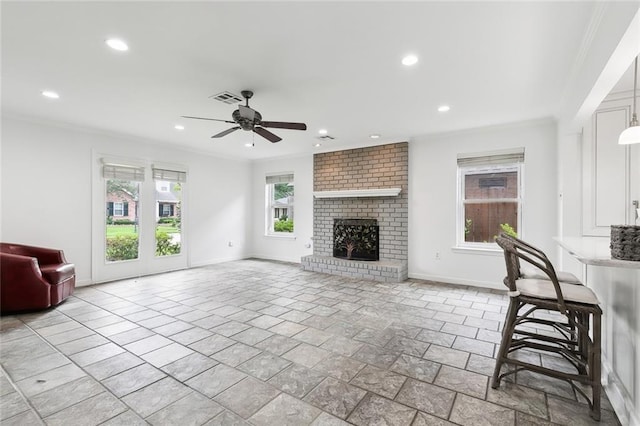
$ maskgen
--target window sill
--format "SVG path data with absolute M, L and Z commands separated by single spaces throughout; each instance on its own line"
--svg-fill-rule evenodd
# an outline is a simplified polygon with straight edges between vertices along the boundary
M 503 250 L 497 246 L 493 247 L 482 247 L 460 246 L 455 246 L 451 248 L 454 253 L 472 254 L 487 255 L 494 256 L 503 255 Z
M 268 238 L 285 239 L 289 239 L 294 240 L 296 239 L 296 235 L 289 233 L 282 233 L 283 235 L 279 233 L 270 233 L 263 235 Z

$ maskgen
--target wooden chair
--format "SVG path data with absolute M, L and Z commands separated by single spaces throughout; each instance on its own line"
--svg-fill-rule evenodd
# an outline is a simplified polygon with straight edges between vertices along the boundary
M 528 370 L 566 381 L 580 394 L 586 398 L 589 404 L 591 417 L 596 420 L 600 420 L 601 374 L 601 311 L 597 297 L 589 287 L 561 282 L 548 258 L 538 250 L 519 240 L 502 235 L 496 238 L 496 242 L 504 251 L 507 275 L 504 281 L 509 290 L 510 301 L 505 321 L 502 338 L 491 385 L 495 390 L 500 384 L 500 380 L 505 376 L 523 370 Z M 514 358 L 513 354 L 522 349 L 531 349 L 561 356 L 574 366 L 576 373 L 570 373 L 536 365 Z M 546 275 L 546 279 L 523 278 L 520 268 L 521 261 L 541 271 Z M 544 315 L 536 316 L 537 311 L 557 311 L 563 318 L 555 321 Z M 532 331 L 541 326 L 547 326 L 557 331 L 555 336 Z M 591 385 L 592 390 L 591 399 L 575 382 Z M 501 374 L 501 369 L 505 363 L 516 367 Z
M 517 260 L 521 278 L 530 279 L 548 279 L 546 273 L 538 268 L 530 265 L 521 266 L 519 260 Z M 527 247 L 538 255 L 548 260 L 546 254 L 540 249 L 516 237 L 505 233 L 501 233 L 501 237 L 509 239 Z M 572 273 L 561 271 L 555 271 L 557 277 L 559 282 L 582 285 L 582 282 Z

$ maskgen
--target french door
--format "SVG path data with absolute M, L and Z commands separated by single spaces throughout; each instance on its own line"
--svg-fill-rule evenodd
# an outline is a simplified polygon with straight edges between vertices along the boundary
M 119 159 L 97 156 L 93 182 L 92 270 L 92 282 L 103 282 L 184 268 L 188 265 L 185 241 L 185 216 L 186 168 L 179 166 L 168 166 L 141 160 Z

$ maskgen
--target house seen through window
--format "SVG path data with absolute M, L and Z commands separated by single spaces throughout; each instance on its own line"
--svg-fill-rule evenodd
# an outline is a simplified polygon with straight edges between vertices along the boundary
M 293 233 L 294 229 L 294 187 L 293 174 L 284 174 L 280 175 L 272 175 L 266 177 L 266 184 L 265 188 L 266 196 L 267 222 L 266 226 L 268 234 L 289 233 Z
M 133 174 L 130 179 L 106 179 L 106 221 L 105 244 L 105 261 L 110 262 L 137 259 L 139 254 L 139 204 L 140 182 Z M 128 170 L 112 173 L 117 177 L 127 177 Z
M 155 232 L 156 242 L 156 256 L 162 256 L 177 255 L 181 253 L 182 247 L 182 197 L 183 187 L 186 181 L 186 172 L 180 171 L 168 170 L 155 167 L 152 169 L 155 186 L 155 198 L 156 228 Z
M 458 246 L 479 247 L 493 245 L 495 237 L 502 232 L 515 236 L 521 233 L 522 177 L 522 171 L 524 160 L 524 149 L 519 149 L 513 152 L 499 153 L 483 155 L 458 155 L 459 192 L 457 229 L 458 241 Z

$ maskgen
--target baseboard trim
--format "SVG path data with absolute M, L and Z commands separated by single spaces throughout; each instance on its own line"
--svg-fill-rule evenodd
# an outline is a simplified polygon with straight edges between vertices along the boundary
M 615 373 L 609 360 L 604 356 L 602 356 L 602 379 L 603 388 L 622 426 L 640 426 L 640 419 L 637 413 L 638 407 L 634 407 L 634 402 L 631 398 L 627 396 Z
M 253 254 L 247 257 L 248 258 L 252 258 L 264 260 L 270 260 L 284 262 L 300 264 L 301 262 L 301 257 L 297 257 L 293 258 L 289 257 L 284 257 L 272 256 L 260 254 Z
M 246 257 L 242 256 L 241 257 L 235 256 L 235 257 L 212 259 L 207 261 L 191 263 L 187 266 L 174 268 L 142 274 L 134 274 L 134 275 L 111 278 L 104 280 L 82 280 L 76 282 L 76 287 L 81 287 L 106 283 L 120 280 L 124 280 L 154 275 L 159 274 L 172 272 L 194 268 L 207 266 L 227 262 L 246 259 Z
M 90 279 L 86 279 L 84 280 L 77 280 L 75 284 L 76 287 L 80 287 L 89 286 L 95 283 Z
M 462 279 L 461 278 L 445 276 L 414 273 L 409 270 L 409 278 L 440 282 L 451 284 L 455 284 L 476 287 L 500 290 L 504 290 L 506 289 L 502 283 Z
M 212 259 L 204 261 L 196 262 L 191 262 L 189 266 L 189 268 L 193 268 L 206 266 L 233 261 L 241 260 L 249 258 L 246 256 L 231 256 L 233 257 L 220 258 Z

